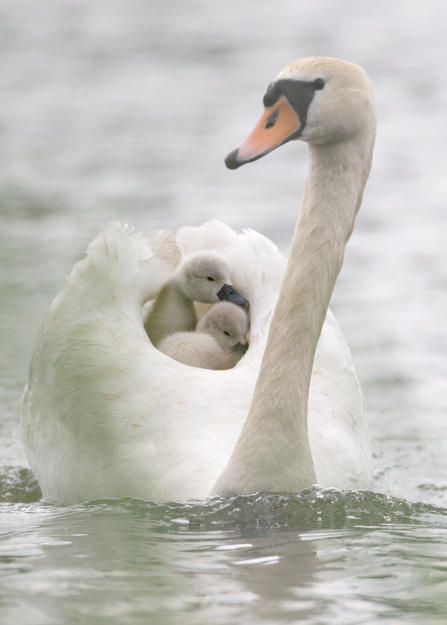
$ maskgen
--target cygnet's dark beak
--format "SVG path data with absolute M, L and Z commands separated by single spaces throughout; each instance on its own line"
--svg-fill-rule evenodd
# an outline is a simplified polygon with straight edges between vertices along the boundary
M 228 301 L 240 306 L 245 309 L 249 309 L 249 303 L 233 286 L 224 284 L 224 285 L 221 289 L 217 294 L 219 300 L 224 301 Z
M 238 343 L 233 347 L 233 351 L 244 355 L 247 351 L 248 349 L 248 345 L 246 344 L 244 345 L 240 343 Z

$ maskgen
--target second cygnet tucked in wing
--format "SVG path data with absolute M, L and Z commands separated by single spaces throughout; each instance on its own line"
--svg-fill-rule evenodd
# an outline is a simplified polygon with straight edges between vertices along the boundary
M 249 322 L 247 313 L 240 307 L 228 302 L 221 302 L 211 307 L 198 323 L 195 332 L 177 332 L 160 341 L 158 349 L 175 360 L 191 366 L 210 369 L 228 369 L 234 367 L 242 357 L 246 350 Z
M 144 322 L 145 328 L 153 345 L 157 347 L 162 339 L 175 332 L 193 331 L 196 327 L 197 319 L 193 301 L 205 303 L 215 303 L 220 300 L 232 302 L 243 307 L 248 307 L 248 303 L 236 290 L 231 284 L 230 267 L 225 257 L 220 254 L 210 251 L 203 251 L 188 255 L 158 295 Z

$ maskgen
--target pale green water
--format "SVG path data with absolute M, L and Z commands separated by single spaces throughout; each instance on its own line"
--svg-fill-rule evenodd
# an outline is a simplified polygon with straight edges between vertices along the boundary
M 0 624 L 192 624 L 267 623 L 356 624 L 447 623 L 447 153 L 447 7 L 437 0 L 363 3 L 346 0 L 228 2 L 214 6 L 204 1 L 93 0 L 76 2 L 5 0 L 0 6 L 0 496 Z M 224 169 L 223 157 L 250 129 L 260 113 L 264 89 L 281 68 L 293 59 L 316 54 L 332 55 L 361 63 L 371 76 L 377 98 L 379 126 L 373 171 L 331 306 L 350 345 L 367 398 L 375 465 L 375 494 L 309 491 L 293 496 L 264 496 L 162 506 L 135 500 L 103 501 L 62 509 L 39 503 L 39 490 L 28 470 L 19 436 L 18 409 L 39 322 L 71 269 L 97 231 L 110 220 L 126 221 L 141 229 L 199 224 L 210 218 L 219 218 L 235 228 L 251 227 L 269 236 L 287 253 L 306 170 L 306 146 L 292 144 L 235 173 Z
M 445 623 L 445 601 L 447 585 L 446 541 L 447 511 L 427 504 L 411 504 L 381 494 L 307 490 L 298 495 L 241 496 L 230 500 L 161 505 L 133 499 L 109 500 L 57 509 L 39 504 L 3 504 L 0 511 L 10 527 L 3 532 L 0 553 L 1 588 L 0 600 L 6 622 L 41 623 L 249 623 L 291 623 L 364 623 L 377 622 Z

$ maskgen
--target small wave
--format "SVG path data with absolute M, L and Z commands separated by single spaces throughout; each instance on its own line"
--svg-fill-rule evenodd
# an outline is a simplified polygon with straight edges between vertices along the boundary
M 388 524 L 422 525 L 428 522 L 447 526 L 447 509 L 422 502 L 414 503 L 380 493 L 368 491 L 343 491 L 332 488 L 326 489 L 315 487 L 304 490 L 297 494 L 256 493 L 251 495 L 240 495 L 229 498 L 213 497 L 203 501 L 173 502 L 161 504 L 135 498 L 103 499 L 67 507 L 65 511 L 72 510 L 95 511 L 104 515 L 122 513 L 144 517 L 153 522 L 153 530 L 165 532 L 167 527 L 176 532 L 225 530 L 252 533 L 276 530 L 310 531 L 319 529 L 338 530 L 365 526 L 370 527 Z M 0 467 L 0 501 L 12 503 L 34 503 L 42 500 L 42 494 L 36 478 L 30 469 L 17 467 Z
M 130 498 L 101 500 L 82 504 L 82 508 L 97 507 L 104 513 L 116 514 L 117 510 L 135 515 L 148 516 L 154 523 L 154 530 L 165 531 L 168 523 L 172 530 L 179 532 L 225 530 L 252 533 L 258 531 L 277 530 L 308 531 L 318 529 L 344 529 L 366 526 L 377 526 L 385 524 L 426 524 L 430 515 L 430 522 L 434 523 L 433 514 L 437 518 L 439 523 L 447 526 L 447 510 L 424 503 L 412 503 L 379 493 L 367 491 L 342 491 L 334 489 L 308 488 L 297 494 L 267 494 L 241 495 L 227 499 L 214 497 L 204 501 L 176 502 L 160 504 Z
M 42 497 L 41 489 L 33 473 L 29 468 L 22 467 L 11 467 L 5 466 L 0 468 L 0 502 L 19 503 L 29 503 L 38 502 Z

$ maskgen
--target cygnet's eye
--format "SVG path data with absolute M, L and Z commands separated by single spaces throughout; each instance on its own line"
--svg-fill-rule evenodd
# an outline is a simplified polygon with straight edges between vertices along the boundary
M 230 333 L 226 331 L 222 332 L 227 336 L 230 336 Z
M 214 282 L 215 281 L 214 278 L 210 277 L 207 277 L 207 280 L 211 282 L 212 280 Z

